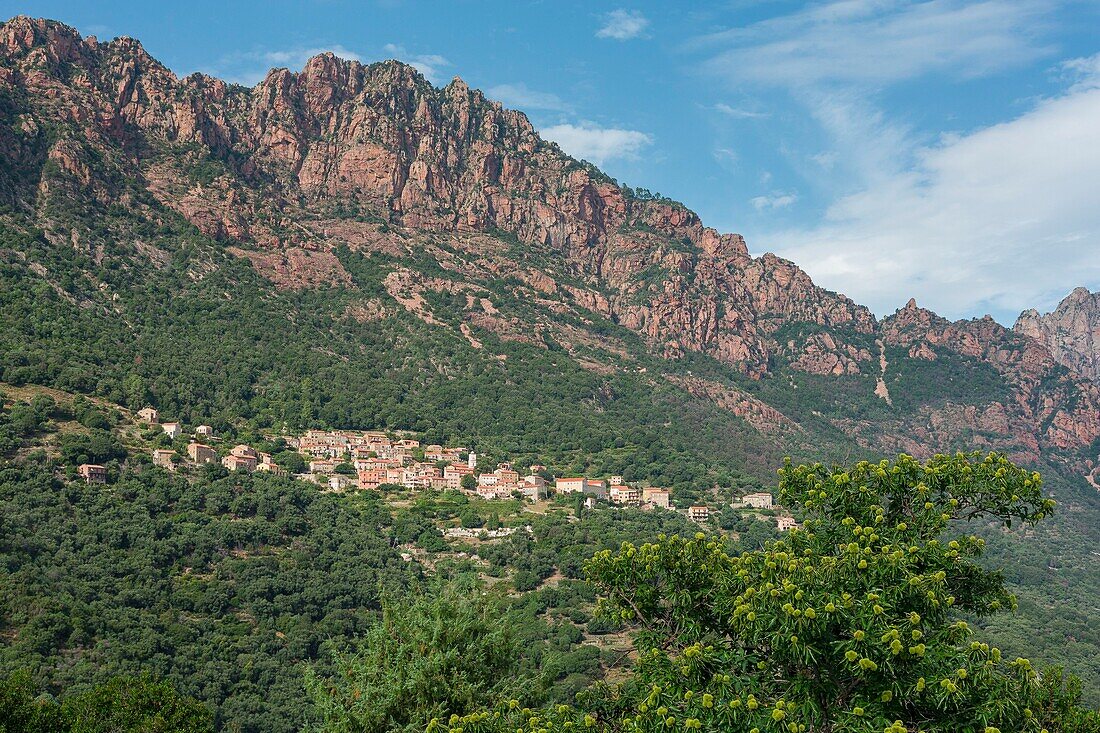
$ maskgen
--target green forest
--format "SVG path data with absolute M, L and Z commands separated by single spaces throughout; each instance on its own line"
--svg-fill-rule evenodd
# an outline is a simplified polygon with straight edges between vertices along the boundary
M 97 426 L 112 415 L 77 398 L 82 430 L 50 436 L 78 410 L 38 396 L 0 412 L 0 431 L 21 454 L 0 470 L 2 592 L 0 724 L 12 731 L 168 730 L 317 731 L 512 730 L 543 714 L 557 723 L 652 731 L 648 710 L 709 730 L 745 725 L 781 710 L 772 722 L 835 719 L 838 704 L 850 726 L 833 730 L 874 730 L 914 715 L 930 730 L 1100 731 L 1098 719 L 1080 708 L 1080 683 L 1055 669 L 1042 672 L 961 632 L 969 618 L 981 637 L 1015 600 L 977 558 L 1002 559 L 996 543 L 974 535 L 947 540 L 982 519 L 1040 525 L 1054 510 L 1037 475 L 990 456 L 857 465 L 848 472 L 815 466 L 785 467 L 780 497 L 803 518 L 804 527 L 777 544 L 774 533 L 705 534 L 677 513 L 610 509 L 577 512 L 567 501 L 557 512 L 534 518 L 503 541 L 479 546 L 476 559 L 443 536 L 440 526 L 515 523 L 458 494 L 426 493 L 393 503 L 377 492 L 334 494 L 297 480 L 207 467 L 189 477 L 154 468 Z M 73 480 L 72 465 L 38 447 L 48 435 L 74 460 L 106 460 L 113 474 L 108 487 Z M 851 646 L 832 623 L 809 623 L 834 613 L 849 629 L 885 628 L 882 647 Z M 906 617 L 906 667 L 876 667 L 901 651 L 892 614 Z M 799 682 L 800 669 L 822 669 L 824 653 L 836 655 L 836 683 L 813 676 Z M 921 708 L 912 691 L 933 682 L 938 692 Z M 851 683 L 842 680 L 854 649 L 861 655 Z M 401 555 L 410 546 L 426 553 L 417 563 Z M 762 572 L 755 593 L 738 582 Z M 986 727 L 950 727 L 962 716 Z M 779 589 L 796 604 L 767 601 Z M 927 588 L 920 605 L 906 588 Z M 732 637 L 750 646 L 715 647 Z

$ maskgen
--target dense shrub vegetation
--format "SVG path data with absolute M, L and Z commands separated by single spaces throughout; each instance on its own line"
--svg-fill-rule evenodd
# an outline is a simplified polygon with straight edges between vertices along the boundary
M 639 659 L 629 680 L 597 687 L 577 705 L 535 710 L 512 701 L 493 710 L 435 720 L 429 729 L 474 733 L 485 731 L 584 729 L 640 731 L 870 731 L 904 732 L 1100 731 L 1100 715 L 1078 708 L 1077 685 L 1055 669 L 1040 675 L 1026 658 L 1006 659 L 1000 650 L 975 637 L 959 612 L 985 616 L 1013 605 L 1000 576 L 976 563 L 984 544 L 975 536 L 952 536 L 951 521 L 986 517 L 1035 523 L 1050 515 L 1055 503 L 1042 497 L 1040 475 L 1017 468 L 999 455 L 940 457 L 923 464 L 904 456 L 896 462 L 860 463 L 847 470 L 788 466 L 782 471 L 781 495 L 785 503 L 805 510 L 805 527 L 761 551 L 733 555 L 701 532 L 690 538 L 660 536 L 658 541 L 597 553 L 587 570 L 605 600 L 603 612 L 638 629 Z

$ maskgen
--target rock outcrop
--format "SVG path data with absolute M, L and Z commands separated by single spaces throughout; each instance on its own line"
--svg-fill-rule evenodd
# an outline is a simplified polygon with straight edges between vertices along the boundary
M 679 203 L 639 198 L 589 165 L 573 159 L 540 137 L 523 113 L 506 109 L 458 79 L 438 90 L 410 66 L 394 61 L 366 65 L 324 54 L 311 58 L 299 73 L 277 68 L 251 90 L 196 73 L 180 80 L 129 37 L 102 43 L 55 22 L 18 17 L 0 27 L 0 86 L 16 104 L 13 114 L 26 129 L 50 124 L 53 140 L 0 130 L 0 151 L 6 165 L 19 170 L 42 155 L 71 173 L 75 183 L 106 202 L 134 193 L 118 190 L 116 179 L 136 171 L 145 190 L 210 236 L 248 248 L 298 252 L 293 256 L 262 254 L 250 258 L 279 284 L 310 286 L 326 271 L 340 284 L 347 279 L 329 260 L 299 252 L 332 248 L 340 240 L 301 221 L 364 215 L 403 232 L 497 232 L 554 254 L 585 283 L 587 306 L 645 336 L 665 355 L 704 351 L 754 376 L 765 374 L 776 347 L 770 336 L 776 325 L 796 321 L 869 333 L 876 325 L 868 309 L 818 287 L 794 264 L 771 255 L 753 259 L 739 235 L 720 235 Z M 820 341 L 806 344 L 805 358 L 795 362 L 812 370 L 858 372 L 859 361 L 839 336 L 830 348 Z M 52 192 L 9 177 L 0 188 L 23 205 L 72 192 Z M 93 155 L 105 163 L 97 172 L 83 162 Z M 295 278 L 298 262 L 309 270 Z M 371 237 L 343 231 L 352 240 Z
M 1077 287 L 1063 300 L 1053 312 L 1041 315 L 1034 309 L 1023 311 L 1012 328 L 1016 333 L 1036 339 L 1046 347 L 1056 360 L 1079 374 L 1095 381 L 1100 381 L 1100 292 L 1094 293 L 1083 287 Z
M 917 358 L 936 360 L 936 350 L 940 349 L 990 365 L 1001 375 L 1009 388 L 1012 400 L 1009 404 L 993 403 L 999 406 L 991 424 L 989 415 L 983 414 L 979 420 L 962 412 L 963 426 L 981 430 L 1004 429 L 1004 435 L 1014 435 L 1021 439 L 1034 435 L 1037 446 L 1071 451 L 1089 446 L 1100 438 L 1100 387 L 1061 366 L 1048 349 L 1040 342 L 1005 328 L 989 317 L 952 322 L 916 305 L 911 299 L 908 304 L 882 323 L 883 340 L 886 344 L 906 349 Z

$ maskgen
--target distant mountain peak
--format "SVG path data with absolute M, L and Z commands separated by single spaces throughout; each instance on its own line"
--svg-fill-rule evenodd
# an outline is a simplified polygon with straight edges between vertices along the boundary
M 1035 339 L 1044 344 L 1058 361 L 1081 375 L 1093 380 L 1100 380 L 1100 292 L 1094 293 L 1085 287 L 1079 286 L 1072 290 L 1051 313 L 1041 315 L 1036 309 L 1028 309 L 1021 313 L 1012 329 L 1018 333 Z

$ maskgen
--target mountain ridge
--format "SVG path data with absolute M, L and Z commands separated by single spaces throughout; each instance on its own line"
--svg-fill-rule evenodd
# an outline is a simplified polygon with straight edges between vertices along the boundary
M 660 358 L 675 361 L 701 353 L 755 380 L 787 374 L 856 381 L 874 403 L 890 395 L 889 370 L 920 369 L 944 355 L 990 367 L 1008 387 L 991 405 L 922 407 L 909 416 L 893 411 L 893 437 L 852 417 L 842 403 L 830 423 L 873 449 L 904 448 L 918 454 L 945 448 L 973 430 L 991 436 L 981 441 L 1035 461 L 1047 450 L 1071 453 L 1090 472 L 1097 457 L 1086 454 L 1100 437 L 1100 389 L 1083 375 L 1059 370 L 1048 346 L 982 318 L 951 323 L 912 302 L 881 320 L 847 297 L 819 287 L 795 264 L 771 254 L 752 257 L 741 235 L 717 233 L 682 204 L 637 193 L 541 138 L 523 113 L 506 109 L 458 78 L 437 89 L 410 66 L 391 60 L 364 65 L 326 53 L 312 57 L 298 73 L 275 68 L 251 90 L 197 73 L 179 78 L 128 37 L 102 43 L 60 23 L 19 16 L 0 26 L 0 100 L 14 123 L 0 130 L 0 195 L 6 194 L 12 217 L 41 229 L 52 243 L 81 248 L 95 225 L 54 214 L 77 201 L 120 207 L 162 229 L 171 211 L 284 291 L 357 286 L 340 251 L 392 261 L 379 294 L 348 310 L 367 321 L 398 306 L 432 327 L 446 323 L 431 303 L 442 296 L 466 299 L 456 323 L 447 323 L 477 349 L 477 331 L 528 344 L 562 343 L 573 356 L 590 349 L 632 352 L 607 333 L 590 333 L 593 316 L 634 333 Z M 688 390 L 752 416 L 765 431 L 791 419 L 779 408 L 777 418 L 738 389 L 730 400 L 729 387 L 694 376 Z M 163 267 L 173 256 L 151 236 L 134 236 L 126 267 Z M 524 312 L 505 313 L 492 301 L 489 284 L 505 281 Z M 605 359 L 577 358 L 586 369 L 607 370 Z M 91 245 L 93 259 L 110 259 L 102 245 Z M 205 278 L 207 270 L 191 264 L 190 278 Z
M 1022 312 L 1013 327 L 1014 331 L 1033 338 L 1043 343 L 1059 362 L 1078 373 L 1093 380 L 1100 380 L 1100 293 L 1091 293 L 1086 287 L 1078 287 L 1065 297 L 1052 312 L 1042 315 L 1035 309 L 1029 309 Z

